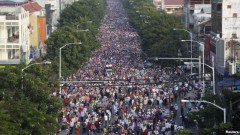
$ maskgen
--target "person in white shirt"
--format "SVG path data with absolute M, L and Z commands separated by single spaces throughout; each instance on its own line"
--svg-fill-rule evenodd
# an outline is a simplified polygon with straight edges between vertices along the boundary
M 106 113 L 104 116 L 104 125 L 105 127 L 108 126 L 108 117 Z
M 106 111 L 108 115 L 108 121 L 112 120 L 111 119 L 111 114 L 110 110 L 106 110 Z
M 182 82 L 180 81 L 178 85 L 180 87 L 182 87 Z
M 177 112 L 178 109 L 178 105 L 176 104 L 175 103 L 174 107 Z
M 188 87 L 188 83 L 186 81 L 184 85 L 187 89 Z
M 175 91 L 178 91 L 178 87 L 177 84 L 174 88 Z

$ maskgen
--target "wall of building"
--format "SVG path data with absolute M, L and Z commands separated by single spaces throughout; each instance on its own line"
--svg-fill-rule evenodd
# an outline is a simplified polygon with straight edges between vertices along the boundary
M 212 32 L 215 32 L 213 33 L 219 34 L 220 38 L 222 35 L 222 2 L 218 0 L 213 0 L 212 3 Z
M 1 15 L 0 18 L 0 64 L 6 63 L 11 64 L 19 64 L 21 57 L 24 62 L 28 63 L 29 59 L 28 57 L 29 53 L 29 28 L 28 30 L 29 22 L 29 12 L 27 12 L 20 7 L 1 7 L 2 12 L 10 13 L 13 15 Z
M 52 31 L 56 30 L 56 25 L 57 25 L 60 13 L 60 10 L 59 5 L 60 7 L 59 1 L 61 0 L 33 0 L 37 2 L 38 2 L 41 7 L 43 7 L 43 9 L 45 9 L 45 5 L 48 4 L 50 4 L 50 11 L 45 11 L 48 12 L 49 12 L 50 18 L 47 18 L 51 20 L 47 20 L 47 22 L 51 22 L 47 25 L 50 25 L 48 26 L 52 28 L 47 28 L 50 29 Z
M 226 44 L 225 55 L 226 53 L 226 58 L 228 61 L 229 66 L 229 70 L 230 74 L 234 74 L 237 72 L 236 69 L 236 63 L 239 63 L 239 57 L 240 51 L 239 47 L 240 35 L 240 17 L 239 19 L 240 13 L 240 1 L 232 0 L 224 0 L 222 4 L 222 38 L 225 39 Z
M 177 5 L 173 5 L 171 6 L 165 6 L 165 9 L 166 13 L 171 14 L 179 15 L 179 16 L 183 14 L 183 11 L 182 6 Z
M 1 22 L 0 29 L 0 49 L 1 47 L 0 52 L 0 60 L 6 60 L 7 58 L 7 54 L 6 49 L 1 49 L 4 48 L 5 48 L 7 40 L 7 29 L 5 25 L 6 24 L 2 24 L 4 23 L 3 20 L 5 20 L 6 17 L 4 16 L 0 16 L 0 21 L 1 19 L 0 24 Z
M 46 39 L 46 18 L 44 17 L 38 17 L 38 21 L 39 25 L 38 29 L 40 41 L 42 43 L 44 43 Z
M 29 18 L 29 12 L 27 11 L 21 10 L 24 11 L 20 14 L 19 15 L 19 25 L 20 23 L 19 31 L 19 35 L 20 33 L 19 38 L 20 43 L 22 50 L 21 48 L 21 52 L 20 55 L 21 53 L 22 62 L 27 63 L 29 62 L 30 50 L 30 46 L 29 29 L 28 27 L 30 23 Z
M 212 0 L 188 0 L 190 5 L 192 6 L 196 4 L 210 4 Z
M 31 26 L 32 28 L 31 29 L 33 30 L 30 30 L 30 47 L 37 47 L 39 43 L 39 39 L 38 28 L 38 17 L 34 15 L 30 15 L 29 19 L 30 21 Z
M 237 34 L 237 37 L 240 37 L 240 5 L 240 1 L 238 0 L 224 0 L 223 4 L 222 5 L 222 29 L 223 35 L 222 33 L 222 38 L 232 38 L 232 34 Z M 234 15 L 234 14 L 236 14 L 235 18 Z
M 194 12 L 195 14 L 195 5 L 198 4 L 211 4 L 211 0 L 184 0 L 183 15 L 184 13 L 183 19 L 183 23 L 184 23 L 186 28 L 191 31 L 193 31 L 194 27 L 194 19 L 192 15 L 193 15 Z M 196 36 L 194 35 L 193 35 L 194 37 Z

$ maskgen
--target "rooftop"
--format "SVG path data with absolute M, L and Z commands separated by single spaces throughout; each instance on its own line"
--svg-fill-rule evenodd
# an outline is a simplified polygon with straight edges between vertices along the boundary
M 21 5 L 25 3 L 27 3 L 27 1 L 25 0 L 18 1 L 8 0 L 0 0 L 0 6 L 16 6 Z
M 21 7 L 17 6 L 18 7 L 9 6 L 11 7 L 7 6 L 1 6 L 0 11 L 0 16 L 6 16 L 6 19 L 9 20 L 18 20 L 18 14 L 22 13 L 21 12 Z
M 184 0 L 165 0 L 165 5 L 184 5 Z
M 34 11 L 39 11 L 43 8 L 36 2 L 31 2 L 27 3 L 21 6 L 27 11 L 29 11 L 29 13 L 36 12 Z

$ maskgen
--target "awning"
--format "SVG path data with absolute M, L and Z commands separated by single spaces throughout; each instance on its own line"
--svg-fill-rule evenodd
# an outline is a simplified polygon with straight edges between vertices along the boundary
M 205 20 L 197 24 L 199 25 L 197 26 L 202 25 L 203 25 L 211 21 L 211 19 L 207 20 Z
M 236 86 L 240 86 L 240 80 L 238 80 L 234 78 L 228 78 L 223 80 L 219 82 L 218 81 L 218 86 L 221 87 L 227 87 Z

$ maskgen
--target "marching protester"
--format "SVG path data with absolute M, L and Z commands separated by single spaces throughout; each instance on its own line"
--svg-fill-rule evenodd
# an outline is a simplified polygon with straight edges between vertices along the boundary
M 140 39 L 136 31 L 128 24 L 128 16 L 121 3 L 116 0 L 107 0 L 107 12 L 100 28 L 100 33 L 98 37 L 101 44 L 100 48 L 94 51 L 92 56 L 86 66 L 67 79 L 69 81 L 80 81 L 73 83 L 65 83 L 60 92 L 61 96 L 64 101 L 64 108 L 58 122 L 64 125 L 69 125 L 71 133 L 75 129 L 77 134 L 89 134 L 93 135 L 97 134 L 116 135 L 156 135 L 165 134 L 163 135 L 173 134 L 178 130 L 183 128 L 183 123 L 176 121 L 177 113 L 181 111 L 180 115 L 184 117 L 184 111 L 183 106 L 178 105 L 179 99 L 185 96 L 183 91 L 187 91 L 189 82 L 166 82 L 166 78 L 176 75 L 175 71 L 166 70 L 157 65 L 150 63 L 146 57 L 142 57 L 144 53 L 142 52 Z

